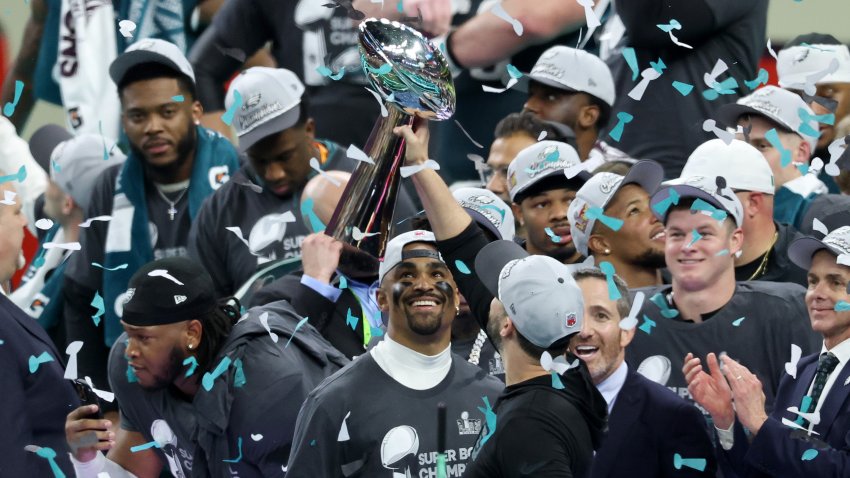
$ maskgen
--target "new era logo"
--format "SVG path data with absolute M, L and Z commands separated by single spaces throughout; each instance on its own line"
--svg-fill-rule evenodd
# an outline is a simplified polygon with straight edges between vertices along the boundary
M 179 304 L 187 300 L 187 297 L 183 295 L 175 295 L 174 298 L 175 304 Z

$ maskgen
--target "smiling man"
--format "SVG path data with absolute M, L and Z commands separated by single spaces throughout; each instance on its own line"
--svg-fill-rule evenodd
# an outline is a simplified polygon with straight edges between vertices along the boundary
M 641 289 L 646 299 L 637 317 L 641 324 L 633 342 L 626 352 L 627 363 L 649 378 L 671 388 L 682 397 L 690 397 L 681 369 L 685 355 L 690 352 L 703 356 L 710 352 L 719 353 L 723 351 L 739 359 L 760 376 L 770 404 L 774 397 L 793 343 L 805 352 L 816 350 L 817 340 L 808 325 L 802 303 L 804 289 L 796 284 L 760 281 L 735 283 L 734 257 L 742 249 L 743 235 L 740 227 L 744 208 L 730 187 L 719 188 L 716 178 L 692 178 L 687 184 L 663 187 L 652 196 L 651 208 L 666 226 L 665 261 L 672 277 L 671 285 Z M 753 347 L 754 343 L 762 343 L 767 338 L 769 346 Z
M 577 250 L 586 257 L 593 254 L 597 267 L 602 262 L 609 262 L 631 288 L 643 287 L 662 284 L 660 270 L 664 265 L 664 226 L 650 209 L 650 197 L 657 189 L 663 177 L 663 168 L 653 161 L 640 161 L 633 166 L 625 176 L 604 172 L 593 175 L 577 193 L 576 198 L 570 205 L 568 213 L 571 233 Z M 604 218 L 593 213 L 602 211 Z
M 453 276 L 436 250 L 433 233 L 416 230 L 398 236 L 389 241 L 379 271 L 380 286 L 376 294 L 381 311 L 388 315 L 387 331 L 383 341 L 318 387 L 307 398 L 299 415 L 292 452 L 288 467 L 287 478 L 366 476 L 436 476 L 437 408 L 439 403 L 445 403 L 449 421 L 445 444 L 449 476 L 462 476 L 470 459 L 469 450 L 474 444 L 486 416 L 476 408 L 484 404 L 481 397 L 493 403 L 503 384 L 450 351 L 450 336 L 453 319 L 458 313 L 459 298 Z
M 212 281 L 202 268 L 188 258 L 178 257 L 151 262 L 143 267 L 131 278 L 122 323 L 125 332 L 112 349 L 109 360 L 109 377 L 121 414 L 120 428 L 114 433 L 108 431 L 109 422 L 88 416 L 95 411 L 90 404 L 72 411 L 66 419 L 66 439 L 73 453 L 72 461 L 78 478 L 94 478 L 104 471 L 115 477 L 126 477 L 128 471 L 139 477 L 159 476 L 163 470 L 176 478 L 196 476 L 283 477 L 298 409 L 306 394 L 323 380 L 348 362 L 310 324 L 300 324 L 301 318 L 285 301 L 249 310 L 240 320 L 238 307 L 216 300 Z M 157 447 L 134 448 L 155 441 Z
M 590 478 L 615 478 L 627 476 L 636 478 L 713 476 L 716 466 L 711 438 L 706 432 L 702 416 L 698 409 L 673 394 L 667 389 L 647 379 L 625 364 L 624 358 L 626 349 L 636 333 L 635 324 L 628 328 L 621 327 L 621 321 L 628 316 L 631 306 L 625 283 L 615 275 L 611 279 L 620 298 L 612 300 L 607 277 L 600 269 L 588 268 L 575 271 L 572 275 L 581 289 L 584 300 L 584 321 L 580 332 L 571 339 L 570 350 L 586 363 L 594 383 L 607 402 L 609 416 L 607 437 L 595 456 Z M 705 471 L 685 467 L 678 471 L 674 466 L 674 457 L 677 453 L 683 457 L 707 459 Z
M 850 226 L 844 225 L 833 230 L 822 239 L 807 237 L 796 239 L 789 248 L 789 256 L 799 266 L 808 271 L 808 288 L 805 298 L 812 329 L 822 338 L 821 352 L 800 358 L 798 362 L 786 366 L 774 406 L 766 405 L 760 377 L 742 364 L 725 356 L 721 358 L 723 370 L 713 354 L 707 357 L 710 375 L 702 370 L 700 359 L 689 355 L 684 370 L 695 399 L 710 412 L 716 424 L 725 476 L 772 477 L 795 478 L 809 477 L 844 476 L 850 464 L 847 435 L 850 430 L 850 407 L 847 384 L 850 377 L 850 321 L 848 284 L 850 280 L 850 267 L 841 263 L 841 256 L 850 253 Z
M 205 198 L 222 185 L 239 166 L 236 152 L 227 140 L 218 134 L 196 125 L 202 110 L 194 95 L 194 74 L 188 62 L 176 46 L 162 40 L 147 39 L 136 42 L 110 65 L 110 75 L 118 90 L 122 106 L 122 122 L 130 147 L 130 154 L 123 164 L 109 167 L 96 179 L 84 217 L 95 220 L 80 234 L 81 249 L 70 256 L 63 285 L 68 343 L 82 339 L 85 345 L 78 355 L 80 376 L 91 376 L 96 388 L 107 389 L 106 364 L 109 349 L 121 332 L 120 319 L 130 276 L 143 265 L 155 259 L 185 255 L 191 223 L 198 213 Z M 98 327 L 92 319 L 92 302 L 103 309 L 103 327 Z

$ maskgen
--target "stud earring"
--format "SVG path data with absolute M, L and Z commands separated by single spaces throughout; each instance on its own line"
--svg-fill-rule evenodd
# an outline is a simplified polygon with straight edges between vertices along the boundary
M 189 350 L 192 350 L 194 346 L 192 345 L 194 344 L 188 344 L 188 346 L 187 346 Z
M 610 255 L 611 252 L 610 249 L 605 249 L 604 252 L 605 255 Z

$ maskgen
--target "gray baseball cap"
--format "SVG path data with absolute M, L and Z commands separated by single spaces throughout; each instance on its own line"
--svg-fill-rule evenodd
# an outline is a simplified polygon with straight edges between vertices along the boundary
M 568 217 L 572 239 L 577 250 L 585 256 L 589 256 L 588 243 L 597 219 L 586 216 L 589 208 L 600 208 L 604 210 L 617 192 L 624 186 L 630 184 L 636 184 L 646 191 L 650 196 L 657 190 L 663 179 L 664 169 L 656 162 L 649 160 L 644 160 L 636 163 L 625 176 L 607 172 L 597 173 L 586 182 L 578 191 L 576 197 L 571 203 L 568 210 Z
M 616 95 L 613 77 L 609 68 L 603 60 L 589 52 L 561 45 L 556 45 L 543 52 L 529 73 L 523 77 L 559 89 L 586 93 L 600 99 L 610 106 L 614 103 Z M 527 89 L 527 81 L 519 81 L 522 89 Z
M 808 142 L 813 150 L 817 143 L 817 137 L 810 136 L 800 131 L 806 125 L 810 131 L 818 131 L 818 124 L 816 120 L 812 119 L 814 112 L 799 95 L 775 86 L 767 85 L 744 97 L 740 98 L 737 102 L 724 105 L 718 110 L 718 119 L 728 126 L 735 127 L 740 116 L 747 114 L 752 114 L 764 117 L 785 129 L 798 135 Z M 804 122 L 801 118 L 801 109 L 809 120 Z
M 452 194 L 459 204 L 463 207 L 476 223 L 488 230 L 499 239 L 512 240 L 515 234 L 515 219 L 511 209 L 508 205 L 492 192 L 486 189 L 466 187 L 455 190 Z
M 261 139 L 294 126 L 300 118 L 300 102 L 306 88 L 296 74 L 286 69 L 262 67 L 252 67 L 239 74 L 231 83 L 226 94 L 225 105 L 228 110 L 232 107 L 238 91 L 242 103 L 235 112 L 233 124 L 238 136 L 240 152 L 244 152 Z
M 825 249 L 838 256 L 845 255 L 850 255 L 850 226 L 846 225 L 838 228 L 830 232 L 822 239 L 818 239 L 808 236 L 799 238 L 793 241 L 789 246 L 788 251 L 788 255 L 791 261 L 802 269 L 807 270 L 811 267 L 812 258 L 815 253 L 820 250 Z
M 666 224 L 669 211 L 669 207 L 662 212 L 658 212 L 657 204 L 669 198 L 671 188 L 680 198 L 688 198 L 701 199 L 709 204 L 726 212 L 739 228 L 743 223 L 743 206 L 731 188 L 727 187 L 722 188 L 718 186 L 719 179 L 699 176 L 678 179 L 680 184 L 664 184 L 651 196 L 650 203 L 653 213 L 662 223 Z
M 478 277 L 488 290 L 502 302 L 508 315 L 521 335 L 538 347 L 548 348 L 557 342 L 581 331 L 583 320 L 584 303 L 581 290 L 573 278 L 570 268 L 551 257 L 539 255 L 530 255 L 520 246 L 512 241 L 501 240 L 490 243 L 480 250 L 475 260 L 475 269 Z
M 436 248 L 436 239 L 433 233 L 429 231 L 419 230 L 414 230 L 399 235 L 388 241 L 384 255 L 379 264 L 379 284 L 383 282 L 383 279 L 388 272 L 406 259 L 416 257 L 424 257 L 420 253 L 407 255 L 402 251 L 406 245 L 413 243 L 428 243 L 433 244 Z M 426 256 L 442 261 L 444 261 L 437 251 Z
M 577 152 L 572 146 L 562 142 L 544 140 L 527 147 L 520 151 L 508 167 L 508 180 L 509 194 L 512 201 L 517 202 L 517 197 L 522 195 L 536 184 L 543 180 L 560 179 L 559 183 L 563 183 L 563 187 L 577 190 L 592 176 L 583 167 Z
M 195 80 L 193 68 L 183 52 L 175 44 L 159 39 L 144 39 L 136 42 L 131 45 L 110 64 L 109 71 L 110 76 L 116 85 L 120 84 L 128 70 L 139 64 L 150 63 L 158 63 L 169 67 L 190 78 L 194 84 Z

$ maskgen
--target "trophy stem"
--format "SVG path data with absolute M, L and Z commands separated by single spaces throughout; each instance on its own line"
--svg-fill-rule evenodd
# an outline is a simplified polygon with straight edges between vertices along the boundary
M 365 152 L 376 163 L 358 162 L 325 233 L 341 241 L 352 245 L 379 258 L 383 256 L 386 244 L 392 232 L 392 217 L 400 184 L 400 176 L 398 171 L 404 159 L 405 145 L 404 140 L 393 133 L 395 127 L 412 123 L 413 118 L 392 105 L 388 105 L 388 115 L 377 122 L 366 144 Z M 354 238 L 354 226 L 365 236 Z

